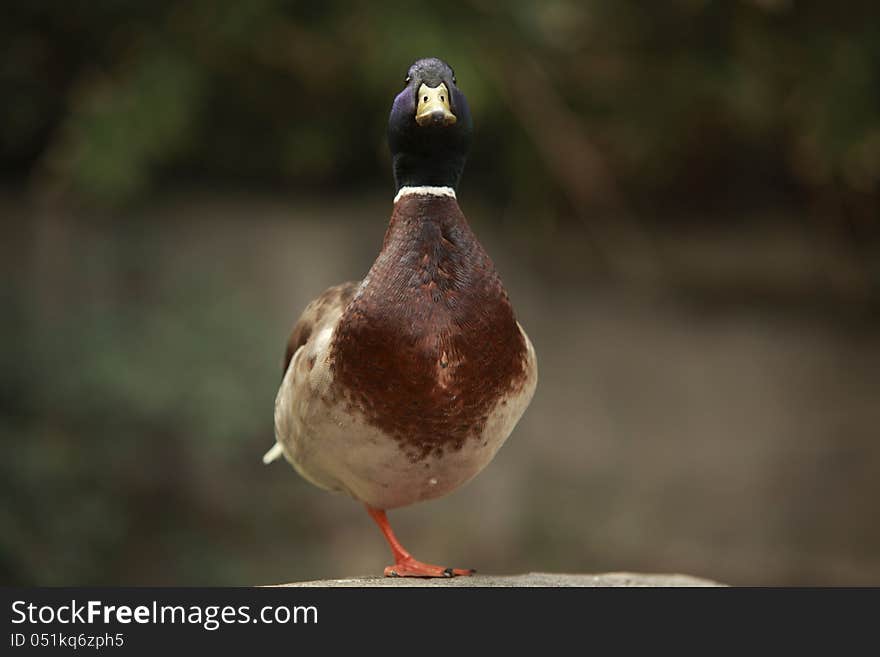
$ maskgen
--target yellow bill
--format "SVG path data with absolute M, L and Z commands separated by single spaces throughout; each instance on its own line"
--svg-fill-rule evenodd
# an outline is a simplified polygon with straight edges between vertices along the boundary
M 448 89 L 444 83 L 432 88 L 423 83 L 419 88 L 418 97 L 418 105 L 415 119 L 419 126 L 434 125 L 447 126 L 456 124 L 457 118 L 450 109 Z

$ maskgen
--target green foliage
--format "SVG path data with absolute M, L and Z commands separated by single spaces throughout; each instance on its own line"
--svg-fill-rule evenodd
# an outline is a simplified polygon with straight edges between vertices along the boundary
M 142 190 L 149 184 L 155 167 L 179 155 L 187 146 L 199 105 L 199 72 L 191 67 L 189 61 L 160 45 L 151 47 L 144 46 L 114 78 L 94 78 L 85 80 L 75 93 L 76 105 L 68 120 L 62 127 L 65 137 L 59 160 L 60 174 L 68 176 L 81 193 L 107 200 L 126 200 Z
M 181 3 L 86 3 L 72 16 L 50 2 L 15 11 L 1 29 L 13 57 L 4 63 L 0 85 L 16 102 L 4 103 L 0 138 L 8 147 L 6 168 L 43 162 L 85 198 L 123 202 L 184 171 L 204 177 L 218 176 L 302 186 L 387 180 L 383 138 L 387 109 L 407 66 L 415 57 L 436 54 L 452 62 L 472 103 L 480 136 L 475 148 L 476 186 L 505 193 L 488 163 L 513 160 L 530 151 L 533 164 L 502 186 L 535 188 L 539 204 L 565 188 L 534 142 L 541 137 L 516 111 L 517 98 L 505 92 L 513 76 L 526 76 L 533 67 L 547 75 L 558 98 L 541 98 L 551 110 L 559 104 L 572 114 L 611 172 L 635 198 L 673 199 L 684 188 L 711 195 L 692 176 L 695 165 L 723 172 L 735 165 L 745 193 L 761 194 L 764 172 L 776 171 L 788 185 L 817 186 L 839 184 L 855 193 L 876 192 L 880 173 L 880 21 L 874 3 L 849 3 L 846 13 L 831 5 L 781 1 L 643 3 L 614 0 L 490 3 L 389 2 L 385 3 L 192 1 Z M 748 161 L 763 162 L 750 177 Z

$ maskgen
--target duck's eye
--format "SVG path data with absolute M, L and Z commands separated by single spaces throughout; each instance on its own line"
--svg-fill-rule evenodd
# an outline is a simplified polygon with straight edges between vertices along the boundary
M 427 102 L 428 100 L 428 96 L 424 96 L 423 101 L 423 102 Z

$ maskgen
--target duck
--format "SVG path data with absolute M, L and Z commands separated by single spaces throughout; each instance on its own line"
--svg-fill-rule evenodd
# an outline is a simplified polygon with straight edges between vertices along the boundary
M 448 577 L 473 575 L 474 569 L 446 567 L 419 561 L 396 538 L 386 512 L 447 495 L 470 481 L 490 463 L 528 407 L 537 385 L 537 361 L 533 344 L 519 322 L 496 268 L 458 205 L 457 192 L 474 132 L 469 106 L 450 65 L 434 57 L 416 60 L 407 71 L 403 88 L 393 100 L 387 130 L 396 193 L 381 249 L 364 279 L 330 287 L 307 305 L 290 333 L 283 361 L 283 377 L 274 403 L 275 444 L 262 459 L 268 464 L 283 456 L 304 479 L 325 490 L 345 493 L 365 507 L 390 546 L 394 563 L 383 570 L 386 577 Z

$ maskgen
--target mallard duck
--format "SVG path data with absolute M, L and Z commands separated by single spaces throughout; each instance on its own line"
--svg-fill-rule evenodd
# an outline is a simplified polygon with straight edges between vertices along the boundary
M 508 295 L 491 260 L 469 226 L 457 202 L 456 191 L 465 163 L 473 131 L 468 105 L 451 68 L 438 58 L 417 60 L 408 70 L 403 89 L 393 100 L 387 134 L 392 157 L 396 196 L 381 251 L 364 279 L 331 287 L 309 303 L 291 332 L 283 364 L 283 378 L 275 403 L 275 446 L 263 457 L 266 464 L 283 455 L 304 478 L 323 489 L 344 492 L 363 503 L 390 545 L 395 563 L 385 569 L 385 576 L 447 577 L 472 574 L 473 570 L 442 567 L 418 561 L 396 540 L 385 511 L 446 495 L 472 479 L 492 460 L 528 406 L 537 384 L 537 363 L 532 343 L 516 319 Z

